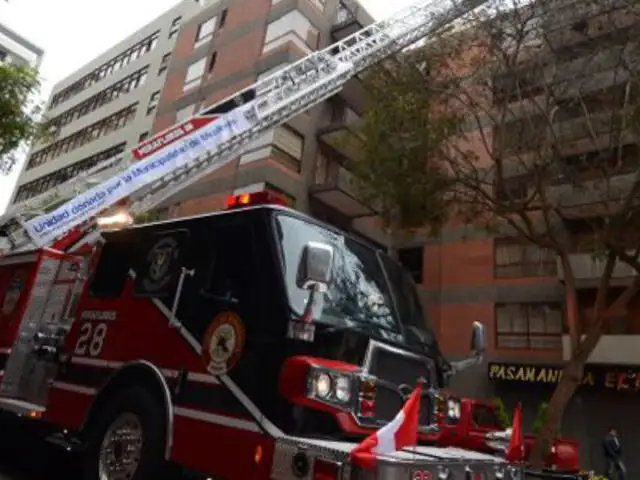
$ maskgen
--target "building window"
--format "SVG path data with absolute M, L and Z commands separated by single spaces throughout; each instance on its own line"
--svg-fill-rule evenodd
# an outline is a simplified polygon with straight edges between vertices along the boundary
M 158 106 L 160 97 L 160 91 L 155 91 L 150 97 L 146 113 L 146 115 L 150 115 L 154 112 L 155 112 Z
M 207 59 L 206 57 L 198 60 L 190 65 L 187 70 L 183 87 L 183 91 L 186 91 L 199 85 L 206 68 Z
M 495 305 L 496 327 L 496 348 L 535 349 L 560 349 L 562 345 L 563 317 L 563 306 L 558 303 L 540 303 L 522 304 L 515 303 L 511 304 L 499 304 Z
M 424 249 L 420 246 L 415 248 L 411 248 L 399 249 L 398 252 L 399 261 L 410 273 L 417 284 L 421 284 L 423 281 L 423 253 Z
M 291 42 L 304 52 L 309 53 L 318 48 L 319 35 L 318 31 L 304 15 L 299 10 L 293 10 L 269 24 L 265 37 L 263 52 L 264 54 L 274 49 Z
M 178 33 L 180 28 L 181 21 L 181 17 L 176 17 L 172 22 L 170 30 L 168 37 L 170 39 L 174 38 Z
M 195 39 L 194 48 L 197 48 L 211 40 L 216 29 L 218 18 L 217 20 L 217 16 L 214 16 L 199 25 Z
M 557 275 L 557 266 L 555 253 L 551 250 L 545 249 L 517 238 L 496 238 L 494 241 L 494 262 L 495 278 L 502 278 L 532 277 L 547 276 L 553 276 Z
M 138 143 L 141 143 L 146 140 L 149 136 L 149 132 L 147 131 L 148 132 L 144 132 L 139 136 Z
M 135 72 L 114 84 L 108 88 L 90 97 L 76 106 L 49 120 L 48 125 L 59 131 L 60 128 L 94 111 L 139 88 L 145 84 L 148 76 L 148 66 Z
M 529 188 L 531 184 L 530 180 L 528 176 L 518 176 L 514 177 L 506 178 L 500 182 L 496 182 L 494 189 L 496 198 L 497 201 L 509 203 L 510 202 L 517 202 L 526 200 L 529 194 Z
M 193 115 L 196 106 L 195 103 L 181 109 L 176 112 L 176 123 L 185 121 L 188 118 Z
M 171 53 L 166 53 L 162 58 L 160 66 L 158 72 L 158 76 L 162 75 L 162 74 L 168 70 L 169 64 L 171 57 Z
M 94 70 L 63 90 L 53 95 L 50 108 L 53 108 L 78 94 L 117 71 L 151 51 L 156 47 L 158 42 L 160 33 L 157 31 L 152 34 L 125 51 Z
M 120 144 L 92 155 L 67 167 L 20 186 L 16 194 L 14 203 L 18 203 L 24 201 L 41 194 L 73 178 L 82 172 L 86 171 L 107 160 L 121 154 L 125 150 L 126 142 Z
M 138 104 L 134 103 L 115 113 L 92 124 L 33 153 L 28 160 L 27 169 L 34 168 L 65 154 L 79 148 L 126 126 L 134 120 L 138 106 Z
M 216 64 L 217 58 L 217 52 L 213 52 L 213 53 L 210 57 L 208 69 L 208 73 L 211 74 L 212 74 Z

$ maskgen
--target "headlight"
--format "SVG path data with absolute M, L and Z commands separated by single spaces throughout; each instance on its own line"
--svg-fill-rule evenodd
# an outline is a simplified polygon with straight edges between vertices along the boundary
M 318 373 L 315 377 L 313 386 L 315 395 L 325 400 L 330 394 L 332 389 L 332 384 L 331 377 L 326 373 Z
M 344 405 L 351 402 L 353 395 L 352 391 L 354 387 L 353 379 L 350 375 L 340 372 L 317 368 L 312 368 L 308 392 L 311 397 L 333 404 L 340 405 Z
M 351 382 L 349 378 L 345 376 L 338 376 L 335 382 L 335 395 L 337 400 L 344 403 L 348 402 L 351 398 Z
M 447 416 L 451 419 L 456 420 L 460 419 L 461 415 L 461 409 L 460 402 L 457 400 L 449 399 L 447 402 Z

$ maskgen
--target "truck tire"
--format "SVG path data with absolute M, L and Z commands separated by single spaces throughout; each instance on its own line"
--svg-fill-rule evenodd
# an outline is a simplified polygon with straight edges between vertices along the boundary
M 109 398 L 103 408 L 97 412 L 89 430 L 83 468 L 83 480 L 149 480 L 158 479 L 165 463 L 164 455 L 166 432 L 166 419 L 163 407 L 147 390 L 139 387 L 132 387 Z

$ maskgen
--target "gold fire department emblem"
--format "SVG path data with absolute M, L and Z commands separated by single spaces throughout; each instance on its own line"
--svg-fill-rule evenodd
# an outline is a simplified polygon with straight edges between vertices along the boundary
M 233 312 L 229 311 L 225 311 L 216 316 L 206 332 L 203 341 L 202 355 L 209 372 L 215 375 L 224 375 L 236 365 L 241 356 L 244 349 L 245 339 L 245 331 L 244 326 L 239 316 Z

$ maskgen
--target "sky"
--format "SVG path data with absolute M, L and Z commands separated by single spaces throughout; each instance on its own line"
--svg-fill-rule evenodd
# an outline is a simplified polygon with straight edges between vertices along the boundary
M 40 73 L 43 81 L 41 93 L 43 100 L 48 99 L 52 86 L 161 14 L 176 4 L 179 0 L 111 0 L 107 1 L 67 0 L 10 0 L 0 2 L 0 22 L 24 37 L 44 50 L 45 54 Z M 416 0 L 361 0 L 361 2 L 376 19 L 381 19 L 410 4 Z M 0 212 L 4 211 L 15 184 L 22 165 L 17 165 L 12 174 L 6 177 L 0 177 Z

